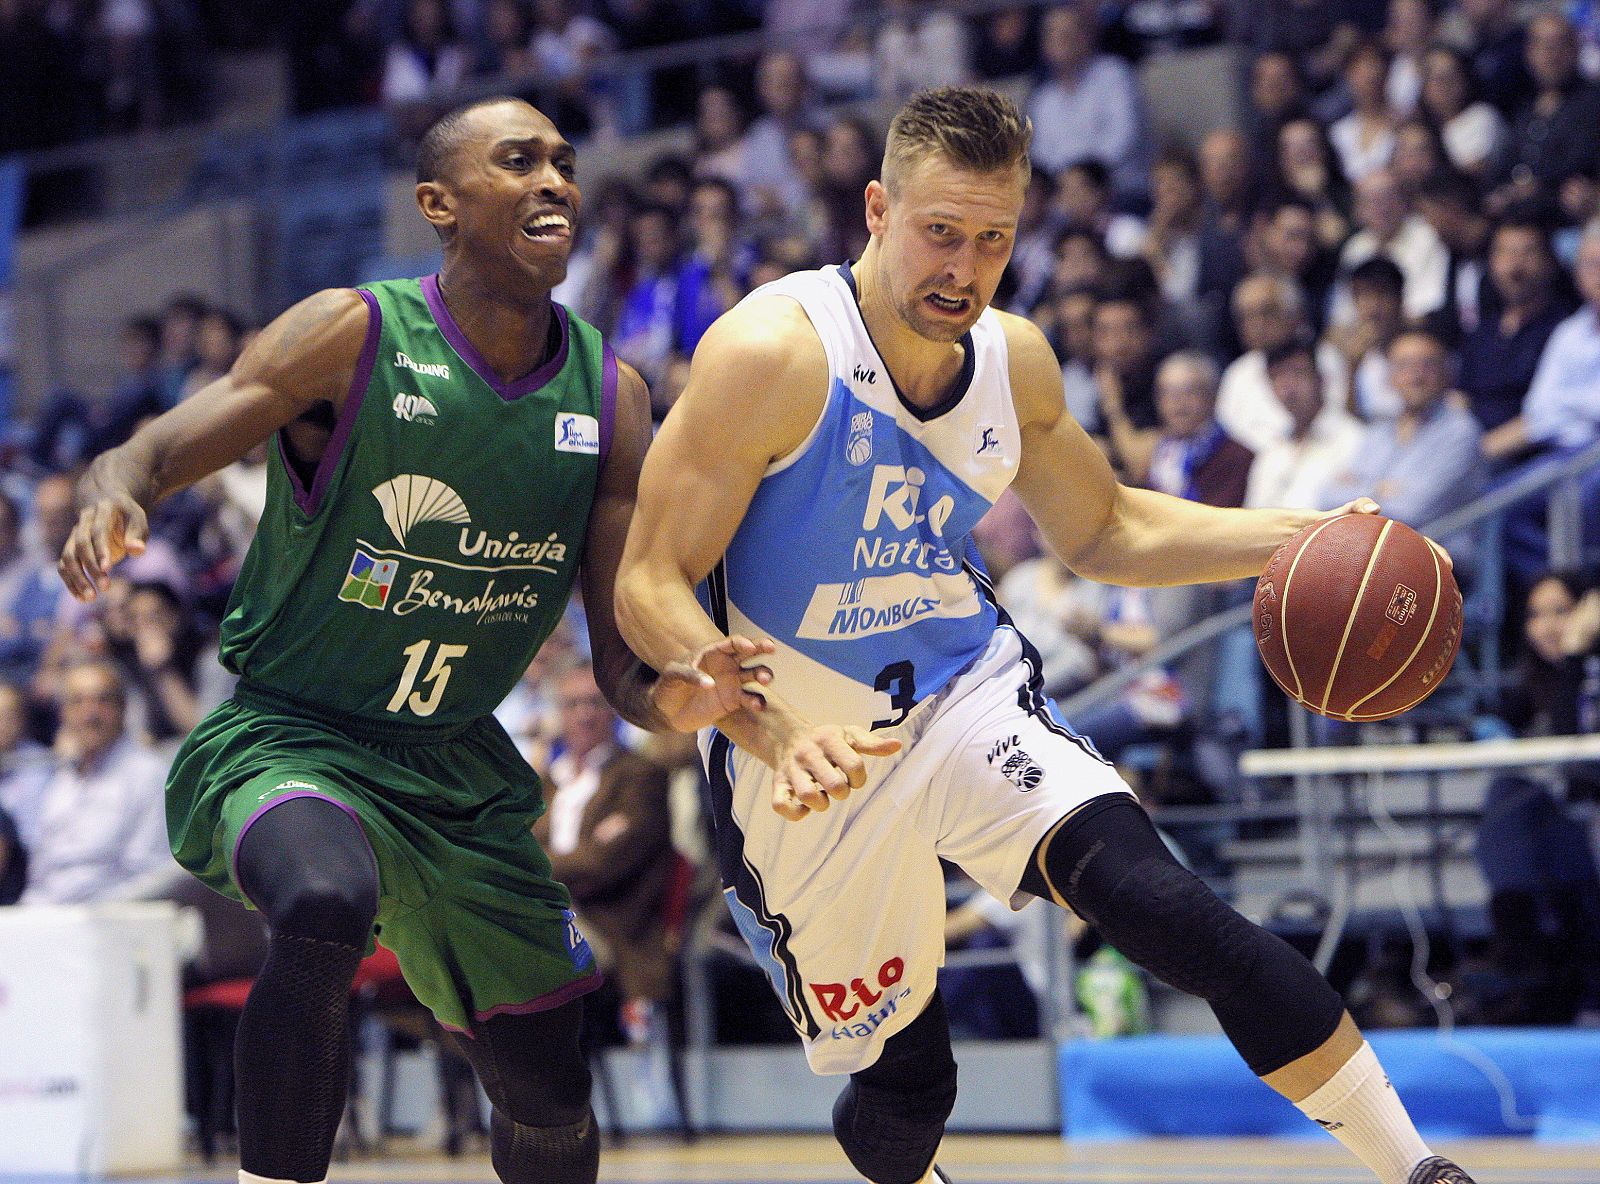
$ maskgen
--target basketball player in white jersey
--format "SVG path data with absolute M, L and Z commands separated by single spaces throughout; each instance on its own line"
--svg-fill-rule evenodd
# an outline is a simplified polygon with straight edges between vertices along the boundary
M 1278 545 L 1319 516 L 1298 511 L 1217 509 L 1117 484 L 1103 457 L 1065 409 L 1059 364 L 1036 326 L 988 307 L 1012 250 L 1027 177 L 1031 125 L 1007 99 L 985 89 L 949 88 L 913 96 L 891 124 L 881 176 L 864 193 L 870 244 L 855 264 L 791 275 L 755 291 L 714 325 L 694 354 L 690 382 L 647 457 L 615 601 L 623 634 L 643 659 L 661 668 L 731 634 L 774 640 L 766 709 L 742 709 L 702 736 L 727 903 L 801 1036 L 814 1071 L 851 1075 L 834 1108 L 834 1130 L 851 1163 L 874 1184 L 945 1180 L 933 1161 L 955 1096 L 955 1069 L 935 973 L 943 958 L 941 857 L 952 860 L 995 896 L 1018 907 L 1031 893 L 1073 908 L 1121 951 L 1169 983 L 1205 998 L 1249 1066 L 1352 1150 L 1386 1184 L 1471 1184 L 1460 1168 L 1430 1153 L 1333 989 L 1289 945 L 1246 921 L 1174 861 L 1113 769 L 1065 724 L 1041 690 L 1038 656 L 996 603 L 968 532 L 1006 487 L 1014 485 L 1049 545 L 1079 574 L 1121 585 L 1167 585 L 1254 577 Z M 1367 498 L 1340 511 L 1377 509 Z

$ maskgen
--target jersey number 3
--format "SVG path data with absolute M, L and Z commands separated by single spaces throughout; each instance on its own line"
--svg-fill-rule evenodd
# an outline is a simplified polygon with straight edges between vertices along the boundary
M 440 643 L 437 647 L 433 661 L 422 681 L 427 687 L 427 694 L 415 689 L 432 641 L 424 639 L 409 646 L 402 651 L 407 660 L 396 691 L 386 706 L 387 711 L 397 713 L 406 708 L 419 717 L 431 716 L 437 709 L 451 674 L 450 663 L 466 654 L 469 646 Z
M 905 720 L 917 702 L 914 664 L 909 661 L 902 660 L 888 664 L 877 675 L 874 685 L 876 691 L 888 694 L 890 706 L 895 709 L 895 714 L 890 718 L 874 721 L 871 726 L 873 730 L 897 726 Z

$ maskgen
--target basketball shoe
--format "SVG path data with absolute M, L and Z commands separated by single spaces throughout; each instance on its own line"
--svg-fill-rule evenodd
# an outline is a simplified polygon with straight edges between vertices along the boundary
M 1431 1156 L 1415 1166 L 1406 1184 L 1476 1184 L 1459 1166 L 1439 1156 Z

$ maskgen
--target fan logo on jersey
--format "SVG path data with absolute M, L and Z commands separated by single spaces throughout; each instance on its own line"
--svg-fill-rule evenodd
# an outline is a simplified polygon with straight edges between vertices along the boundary
M 562 412 L 556 415 L 554 429 L 554 448 L 559 451 L 596 455 L 600 452 L 599 425 L 597 418 L 586 414 Z
M 379 559 L 357 548 L 344 582 L 338 594 L 338 600 L 354 603 L 380 612 L 384 610 L 398 571 L 398 561 Z
M 853 466 L 859 467 L 872 458 L 873 413 L 869 409 L 853 414 L 845 450 L 846 459 Z
M 396 394 L 392 404 L 392 408 L 397 418 L 406 422 L 415 422 L 433 425 L 439 413 L 435 405 L 426 396 L 401 392 Z

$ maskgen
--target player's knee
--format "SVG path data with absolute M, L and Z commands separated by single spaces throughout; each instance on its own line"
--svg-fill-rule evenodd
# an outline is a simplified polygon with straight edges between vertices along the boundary
M 586 1106 L 577 1120 L 537 1125 L 514 1122 L 497 1109 L 492 1116 L 491 1147 L 493 1166 L 503 1184 L 594 1184 L 598 1173 L 599 1139 L 593 1117 Z
M 458 1043 L 469 1055 L 495 1111 L 517 1125 L 532 1127 L 557 1127 L 581 1123 L 590 1109 L 591 1073 L 578 1039 L 582 1003 L 575 1001 L 553 1011 L 522 1016 L 497 1016 L 480 1025 L 473 1039 Z
M 926 1173 L 939 1145 L 957 1094 L 957 1070 L 950 1044 L 941 997 L 936 993 L 920 1017 L 888 1041 L 877 1063 L 853 1075 L 833 1107 L 833 1125 L 838 1142 L 858 1171 L 876 1184 L 913 1184 Z
M 279 893 L 267 918 L 274 932 L 361 948 L 365 946 L 376 915 L 377 905 L 377 886 L 375 880 L 352 881 L 311 874 Z

